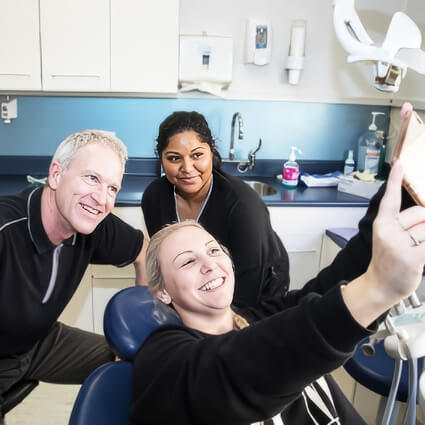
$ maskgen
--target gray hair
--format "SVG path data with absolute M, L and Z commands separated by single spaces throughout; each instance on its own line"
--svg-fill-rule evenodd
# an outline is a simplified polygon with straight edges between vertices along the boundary
M 205 230 L 203 226 L 194 220 L 184 220 L 184 221 L 167 224 L 153 235 L 149 243 L 146 254 L 146 271 L 149 291 L 155 295 L 159 291 L 165 289 L 165 284 L 162 273 L 159 257 L 159 251 L 164 240 L 173 233 L 178 230 L 187 227 L 195 227 L 199 229 Z M 231 260 L 230 254 L 227 248 L 220 244 L 221 247 Z
M 97 143 L 110 148 L 117 153 L 121 161 L 124 170 L 128 156 L 127 149 L 123 142 L 111 132 L 100 130 L 82 130 L 84 131 L 77 132 L 70 135 L 59 144 L 54 155 L 51 162 L 56 161 L 65 169 L 67 168 L 80 149 L 90 143 Z

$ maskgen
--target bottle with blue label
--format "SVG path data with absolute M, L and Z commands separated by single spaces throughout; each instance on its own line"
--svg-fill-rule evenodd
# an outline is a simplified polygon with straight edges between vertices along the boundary
M 282 180 L 282 184 L 287 188 L 296 188 L 298 184 L 299 172 L 299 165 L 296 161 L 296 156 L 295 151 L 301 154 L 303 152 L 295 146 L 292 146 L 290 151 L 289 160 L 284 163 L 283 167 Z
M 368 128 L 368 131 L 361 136 L 359 140 L 357 156 L 357 170 L 361 172 L 367 170 L 371 173 L 378 173 L 378 168 L 381 151 L 383 144 L 383 139 L 380 132 L 377 129 L 375 122 L 377 115 L 386 115 L 382 112 L 372 112 L 372 121 Z

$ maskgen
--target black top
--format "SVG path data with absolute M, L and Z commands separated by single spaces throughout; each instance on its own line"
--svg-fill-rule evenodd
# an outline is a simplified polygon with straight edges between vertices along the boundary
M 359 232 L 339 253 L 331 265 L 323 270 L 300 290 L 289 292 L 286 296 L 265 300 L 254 308 L 237 310 L 251 322 L 260 321 L 248 328 L 218 336 L 206 335 L 201 332 L 181 326 L 159 328 L 142 346 L 135 359 L 134 370 L 132 418 L 135 425 L 147 424 L 156 425 L 171 423 L 178 417 L 178 424 L 217 425 L 244 425 L 273 416 L 284 408 L 283 423 L 310 424 L 300 397 L 303 388 L 321 375 L 334 369 L 345 362 L 358 341 L 369 333 L 353 320 L 344 303 L 336 286 L 340 280 L 352 280 L 366 270 L 370 262 L 372 245 L 372 227 L 385 187 L 381 188 L 371 201 L 366 216 L 359 222 Z M 342 425 L 362 423 L 340 392 L 333 384 L 331 388 Z M 414 202 L 403 188 L 402 195 L 402 209 L 412 206 Z
M 268 209 L 257 193 L 241 180 L 233 177 L 219 170 L 213 170 L 213 187 L 209 198 L 199 219 L 199 223 L 221 243 L 229 249 L 235 265 L 235 289 L 234 304 L 240 306 L 255 305 L 263 298 L 276 294 L 286 292 L 289 284 L 289 262 L 288 255 L 281 241 L 271 226 Z M 176 207 L 174 195 L 174 187 L 165 176 L 152 182 L 143 193 L 142 206 L 145 222 L 150 236 L 167 224 L 177 221 Z
M 78 233 L 57 246 L 51 243 L 42 225 L 41 212 L 41 200 L 42 188 L 31 188 L 18 196 L 0 197 L 0 356 L 22 353 L 27 351 L 41 338 L 46 335 L 49 329 L 61 313 L 74 293 L 89 263 L 123 266 L 135 261 L 144 241 L 142 232 L 133 228 L 112 214 L 108 215 L 97 227 L 92 234 L 86 235 Z
M 324 374 L 330 372 L 344 363 L 352 353 L 357 342 L 371 333 L 354 320 L 345 305 L 338 286 L 324 294 L 305 291 L 293 291 L 286 296 L 278 296 L 261 304 L 261 310 L 254 310 L 257 318 L 267 318 L 239 331 L 231 331 L 221 335 L 211 335 L 183 326 L 162 326 L 150 336 L 142 346 L 134 360 L 132 419 L 134 425 L 163 425 L 174 423 L 181 425 L 246 425 L 273 417 L 284 409 L 283 420 L 284 424 L 313 425 L 306 411 L 301 393 L 305 387 Z M 331 391 L 342 424 L 362 424 L 362 420 L 346 400 L 337 386 L 333 386 Z M 321 424 L 326 424 L 330 421 L 316 413 L 314 418 Z M 252 317 L 253 309 L 247 316 Z

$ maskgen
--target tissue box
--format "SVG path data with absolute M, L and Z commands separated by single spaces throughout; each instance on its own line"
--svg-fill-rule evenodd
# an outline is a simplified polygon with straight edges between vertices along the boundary
M 384 182 L 385 181 L 378 180 L 373 182 L 369 182 L 358 180 L 351 176 L 340 176 L 337 188 L 339 191 L 371 199 L 373 196 Z

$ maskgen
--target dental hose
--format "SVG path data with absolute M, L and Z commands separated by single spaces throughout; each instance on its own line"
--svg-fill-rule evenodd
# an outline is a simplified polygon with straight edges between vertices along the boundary
M 395 360 L 395 365 L 392 382 L 390 391 L 385 408 L 381 425 L 389 425 L 390 423 L 392 412 L 394 407 L 400 380 L 402 368 L 402 361 L 402 359 Z
M 409 371 L 409 375 L 408 379 L 409 385 L 409 392 L 407 409 L 405 415 L 403 422 L 403 425 L 416 425 L 416 406 L 418 378 L 418 360 L 410 357 L 410 354 L 408 360 Z

